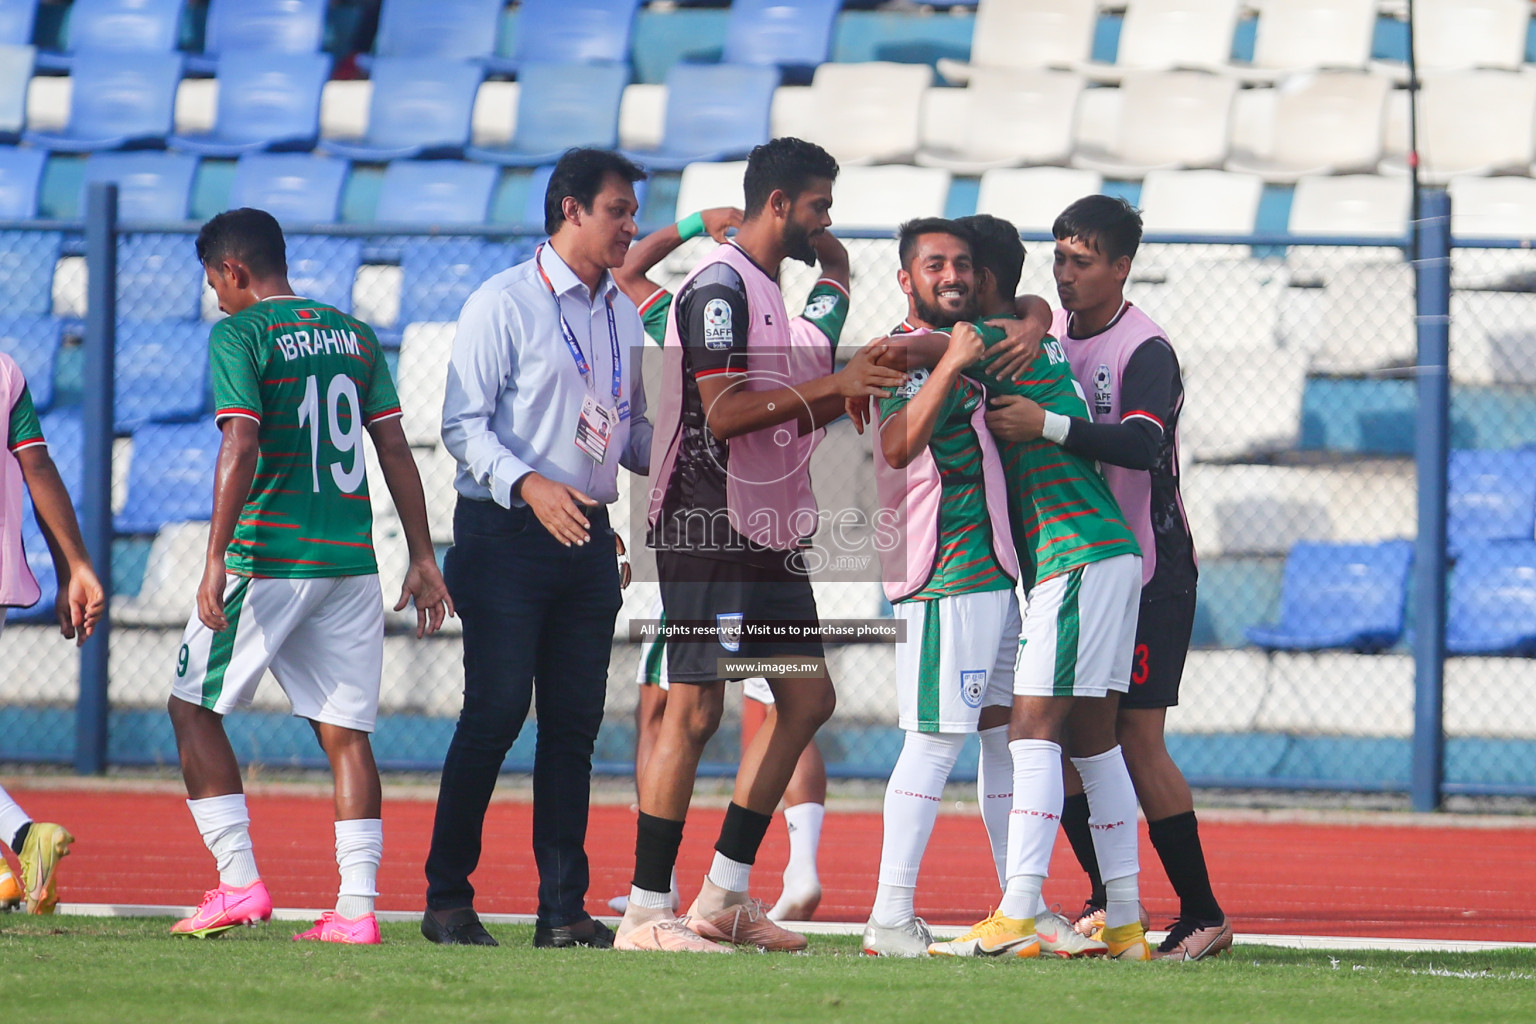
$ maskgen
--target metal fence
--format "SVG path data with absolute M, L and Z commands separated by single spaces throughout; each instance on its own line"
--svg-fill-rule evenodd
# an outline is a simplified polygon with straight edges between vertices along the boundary
M 1288 557 L 1310 542 L 1372 544 L 1417 536 L 1421 497 L 1458 515 L 1480 502 L 1513 503 L 1514 540 L 1533 541 L 1536 471 L 1519 476 L 1536 436 L 1536 254 L 1505 242 L 1458 248 L 1453 259 L 1406 259 L 1406 239 L 1152 239 L 1137 257 L 1129 296 L 1165 326 L 1181 359 L 1186 384 L 1182 460 L 1184 496 L 1201 560 L 1199 613 L 1180 706 L 1170 713 L 1171 750 L 1197 785 L 1409 790 L 1426 806 L 1442 793 L 1536 793 L 1536 662 L 1523 657 L 1454 657 L 1445 663 L 1441 709 L 1435 624 L 1400 581 L 1396 599 L 1409 625 L 1374 651 L 1265 652 L 1248 631 L 1281 618 Z M 22 353 L 55 458 L 82 506 L 103 496 L 85 473 L 92 439 L 89 372 L 103 372 L 92 345 L 116 316 L 116 391 L 110 462 L 112 617 L 110 645 L 82 658 L 48 624 L 48 605 L 12 615 L 0 641 L 0 760 L 119 765 L 174 764 L 174 745 L 164 707 L 181 631 L 195 604 L 218 436 L 209 414 L 205 340 L 216 311 L 202 282 L 186 226 L 117 232 L 97 223 L 88 301 L 84 237 L 79 226 L 19 225 L 0 233 L 0 290 L 13 298 L 0 346 Z M 380 329 L 396 377 L 440 552 L 451 542 L 453 462 L 437 439 L 445 367 L 459 304 L 484 277 L 528 253 L 535 238 L 480 232 L 450 237 L 356 232 L 290 235 L 291 278 L 297 291 L 343 306 Z M 453 631 L 419 642 L 391 616 L 376 751 L 385 768 L 435 769 L 444 754 L 461 699 L 460 639 Z M 829 648 L 840 710 L 819 737 L 833 775 L 884 778 L 899 749 L 891 648 L 864 643 Z M 652 617 L 655 585 L 636 583 L 627 594 L 613 643 L 607 715 L 595 756 L 603 771 L 631 770 L 638 648 L 627 640 L 627 620 Z M 844 345 L 879 336 L 904 316 L 892 240 L 850 236 L 853 306 Z M 227 720 L 240 756 L 271 765 L 321 765 L 308 729 L 287 716 L 283 695 L 269 679 L 252 709 Z M 1415 309 L 1415 272 L 1427 282 L 1419 298 L 1448 295 L 1451 329 L 1448 427 L 1437 430 L 1434 359 L 1421 360 Z M 813 479 L 872 493 L 870 442 L 839 422 L 815 456 Z M 404 571 L 404 543 L 380 477 L 372 472 L 377 543 L 386 595 Z M 875 583 L 819 583 L 817 595 L 828 618 L 890 615 Z M 1464 473 L 1438 505 L 1419 486 L 1421 465 L 1436 465 L 1447 442 Z M 707 771 L 731 773 L 738 752 L 733 701 L 707 756 Z M 1054 299 L 1048 244 L 1031 243 L 1023 289 Z M 1421 537 L 1417 589 L 1443 595 L 1448 565 Z M 661 284 L 675 285 L 700 250 L 693 242 L 654 270 Z M 792 312 L 814 275 L 796 266 L 784 278 Z M 615 521 L 633 549 L 644 542 L 622 497 Z M 532 726 L 507 760 L 510 771 L 531 766 Z M 46 550 L 29 552 L 46 569 Z

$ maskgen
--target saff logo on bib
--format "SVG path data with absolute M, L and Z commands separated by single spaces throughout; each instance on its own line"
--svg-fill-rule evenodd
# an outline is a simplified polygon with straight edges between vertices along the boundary
M 919 368 L 910 373 L 906 382 L 895 390 L 896 397 L 908 399 L 915 397 L 930 375 L 930 371 L 924 368 Z
M 740 649 L 743 629 L 744 613 L 720 613 L 716 615 L 718 641 L 725 650 L 732 653 L 737 653 Z
M 723 299 L 716 298 L 709 301 L 705 306 L 704 315 L 705 322 L 704 339 L 705 348 L 709 350 L 726 350 L 732 347 L 733 323 L 733 315 L 729 303 Z
M 837 296 L 829 294 L 824 294 L 816 297 L 806 305 L 802 315 L 808 319 L 817 319 L 826 316 L 832 312 L 837 302 Z
M 980 707 L 985 692 L 987 674 L 986 670 L 961 671 L 961 696 L 967 706 L 974 708 Z
M 1107 364 L 1101 363 L 1095 371 L 1093 376 L 1095 411 L 1102 415 L 1107 414 L 1111 411 L 1113 395 L 1112 386 L 1112 374 Z

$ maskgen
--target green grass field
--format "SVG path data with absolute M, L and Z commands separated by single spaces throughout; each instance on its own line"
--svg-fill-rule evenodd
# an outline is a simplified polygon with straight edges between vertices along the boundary
M 298 924 L 282 921 L 208 941 L 172 940 L 166 919 L 0 917 L 0 1000 L 10 1021 L 370 1021 L 736 1021 L 982 1022 L 1075 1020 L 1132 1024 L 1179 1021 L 1514 1021 L 1536 1019 L 1536 950 L 1470 954 L 1298 951 L 1239 945 L 1231 955 L 1201 965 L 1091 962 L 889 961 L 860 957 L 854 937 L 813 937 L 809 955 L 738 954 L 732 957 L 669 957 L 586 950 L 533 950 L 531 927 L 493 927 L 501 948 L 440 948 L 425 943 L 411 924 L 384 925 L 384 947 L 347 948 L 289 941 Z

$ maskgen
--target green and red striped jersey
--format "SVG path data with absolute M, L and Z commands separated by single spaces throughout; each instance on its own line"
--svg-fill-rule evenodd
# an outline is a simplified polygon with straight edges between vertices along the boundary
M 1140 554 L 1140 549 L 1096 463 L 1042 438 L 1026 442 L 997 441 L 1005 470 L 1014 538 L 1026 591 L 1037 582 L 1057 576 L 1079 566 L 1124 554 Z M 1012 380 L 997 378 L 982 363 L 965 371 L 994 394 L 1022 395 L 1049 411 L 1083 420 L 1090 419 L 1088 406 L 1059 340 L 1047 335 L 1035 362 Z M 989 346 L 1004 340 L 1002 328 L 980 324 L 984 343 Z
M 993 548 L 992 524 L 987 505 L 982 452 L 972 418 L 983 399 L 981 389 L 961 377 L 945 398 L 933 428 L 928 447 L 938 471 L 942 489 L 939 507 L 939 533 L 934 564 L 927 584 L 904 600 L 926 600 L 967 593 L 1012 589 L 1014 582 L 1001 568 Z M 928 371 L 919 370 L 910 375 L 909 382 L 880 400 L 880 416 L 883 423 L 909 403 L 930 379 Z
M 375 334 L 366 324 L 329 306 L 304 299 L 285 297 L 264 300 L 214 325 L 209 342 L 217 417 L 245 416 L 260 423 L 258 462 L 251 492 L 241 512 L 225 562 L 230 573 L 259 577 L 328 577 L 371 574 L 377 571 L 371 537 L 372 515 L 365 469 L 363 433 L 367 425 L 401 414 L 399 401 Z

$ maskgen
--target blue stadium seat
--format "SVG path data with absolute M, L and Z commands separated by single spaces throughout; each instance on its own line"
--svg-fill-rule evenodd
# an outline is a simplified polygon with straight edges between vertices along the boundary
M 193 423 L 147 425 L 134 432 L 126 502 L 113 523 L 119 533 L 154 534 L 166 523 L 211 520 L 214 476 L 221 436 L 211 417 Z
M 40 417 L 40 425 L 52 457 L 67 491 L 75 503 L 79 503 L 83 495 L 84 467 L 84 431 L 83 422 L 79 409 L 55 409 Z
M 53 377 L 56 357 L 61 343 L 62 321 L 51 316 L 17 316 L 8 314 L 0 316 L 0 351 L 10 355 L 22 369 L 35 407 L 40 412 L 46 412 L 54 400 Z
M 1413 551 L 1412 543 L 1403 539 L 1371 544 L 1297 543 L 1286 560 L 1282 589 L 1280 622 L 1272 627 L 1251 627 L 1245 631 L 1251 643 L 1269 650 L 1351 649 L 1363 653 L 1376 653 L 1394 644 L 1403 632 L 1407 582 Z
M 651 170 L 680 170 L 692 162 L 743 159 L 753 148 L 771 138 L 769 114 L 773 95 L 780 79 L 776 70 L 767 66 L 675 64 L 667 76 L 667 106 L 661 147 L 657 150 L 625 152 Z
M 322 54 L 292 55 L 249 52 L 227 54 L 218 64 L 218 104 L 214 130 L 204 135 L 173 135 L 169 143 L 172 148 L 205 156 L 232 157 L 259 150 L 310 150 L 318 139 L 321 92 L 330 75 L 331 59 Z
M 144 321 L 196 320 L 201 314 L 201 295 L 205 285 L 204 272 L 196 257 L 194 235 L 186 234 L 135 233 L 120 237 L 118 248 L 118 275 L 116 313 L 120 320 Z
M 38 0 L 0 0 L 0 43 L 11 45 L 28 45 L 32 43 Z
M 54 623 L 56 614 L 57 578 L 49 547 L 37 523 L 31 501 L 24 501 L 23 505 L 22 538 L 27 563 L 41 590 L 41 596 L 37 603 L 28 608 L 11 607 L 8 611 L 7 622 L 22 624 Z
M 188 69 L 199 72 L 215 72 L 220 58 L 228 54 L 249 53 L 301 55 L 318 53 L 323 40 L 326 0 L 211 0 L 208 9 L 203 54 L 187 57 Z
M 344 312 L 351 312 L 355 279 L 362 262 L 363 243 L 360 239 L 305 235 L 292 235 L 286 238 L 288 279 L 296 295 L 326 303 Z
M 100 182 L 115 182 L 118 186 L 118 216 L 121 221 L 157 222 L 180 221 L 187 218 L 198 158 L 190 155 L 155 152 L 96 153 L 87 158 L 78 209 L 85 211 L 89 185 Z
M 497 168 L 488 165 L 451 161 L 394 161 L 385 171 L 374 218 L 376 223 L 418 226 L 465 224 L 480 224 L 485 221 L 498 175 Z
M 402 158 L 460 156 L 469 138 L 472 111 L 483 72 L 478 65 L 461 61 L 435 58 L 392 57 L 379 59 L 374 63 L 367 135 L 359 140 L 322 140 L 319 149 L 351 160 L 381 162 Z
M 26 124 L 26 100 L 34 63 L 35 50 L 31 46 L 0 43 L 0 141 L 13 142 L 20 138 Z
M 487 279 L 526 258 L 525 248 L 516 244 L 494 243 L 471 239 L 417 239 L 405 244 L 401 259 L 402 284 L 399 323 L 456 321 L 466 299 Z
M 510 146 L 489 148 L 471 146 L 466 152 L 473 159 L 513 166 L 535 167 L 556 162 L 564 151 L 575 146 L 594 146 L 611 149 L 617 145 L 619 107 L 629 76 L 628 65 L 604 64 L 528 64 L 520 70 L 516 126 Z
M 1491 655 L 1536 656 L 1536 542 L 1528 540 L 1497 543 L 1471 543 L 1459 556 L 1450 581 L 1450 596 L 1446 640 L 1448 653 L 1460 655 Z
M 115 428 L 120 432 L 133 432 L 149 423 L 188 421 L 202 416 L 206 411 L 209 323 L 161 320 L 148 322 L 122 321 L 118 323 L 115 356 Z
M 63 132 L 25 131 L 24 140 L 50 150 L 73 152 L 162 146 L 172 131 L 175 97 L 182 71 L 181 57 L 171 54 L 96 52 L 81 60 L 72 77 L 71 107 L 67 126 Z
M 458 60 L 480 60 L 490 56 L 495 47 L 505 0 L 384 0 L 374 47 L 374 58 L 428 57 Z M 365 59 L 359 63 L 367 67 Z
M 1459 450 L 1452 452 L 1449 467 L 1448 512 L 1448 547 L 1453 554 L 1478 541 L 1514 540 L 1529 541 L 1536 537 L 1536 450 L 1489 451 Z
M 71 69 L 77 62 L 83 66 L 96 62 L 105 51 L 147 54 L 169 54 L 176 50 L 185 0 L 74 0 L 70 8 L 64 52 L 57 53 L 43 52 L 38 55 L 38 67 L 56 70 Z
M 31 219 L 37 215 L 40 184 L 46 160 L 46 153 L 41 150 L 0 146 L 0 219 L 13 220 Z
M 628 64 L 632 33 L 639 0 L 523 0 L 518 10 L 515 57 L 511 58 L 490 57 L 487 65 L 493 72 L 514 72 L 532 63 L 607 63 Z
M 52 290 L 55 269 L 63 242 L 63 235 L 59 232 L 13 231 L 0 231 L 0 308 L 13 315 L 50 313 L 53 307 Z
M 238 161 L 229 198 L 230 208 L 251 207 L 266 210 L 284 224 L 309 224 L 334 223 L 339 217 L 342 193 L 351 166 L 347 161 L 306 154 L 272 154 L 256 153 L 243 155 Z
M 731 6 L 731 16 L 722 60 L 727 63 L 768 65 L 780 67 L 787 81 L 808 82 L 815 67 L 829 58 L 834 25 L 842 0 L 737 0 Z

